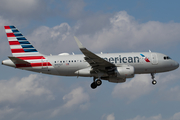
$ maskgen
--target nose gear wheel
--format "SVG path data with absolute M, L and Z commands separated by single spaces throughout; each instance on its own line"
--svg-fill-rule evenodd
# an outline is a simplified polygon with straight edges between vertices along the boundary
M 153 80 L 152 83 L 154 85 L 158 82 L 155 80 Z
M 154 80 L 155 76 L 154 77 L 155 73 L 151 73 L 152 79 L 152 83 L 154 86 L 157 82 L 158 81 Z

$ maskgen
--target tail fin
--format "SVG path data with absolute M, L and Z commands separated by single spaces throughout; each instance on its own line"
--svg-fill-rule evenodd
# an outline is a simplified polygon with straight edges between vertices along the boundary
M 15 26 L 4 26 L 6 34 L 7 34 L 7 36 L 11 50 L 13 56 L 18 57 L 33 56 L 41 56 L 43 55 L 39 53 L 32 45 L 19 31 Z

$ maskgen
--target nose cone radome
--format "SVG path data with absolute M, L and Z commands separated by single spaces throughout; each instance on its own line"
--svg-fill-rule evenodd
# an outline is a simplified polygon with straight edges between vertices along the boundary
M 176 69 L 177 68 L 179 67 L 179 63 L 177 62 L 175 62 Z
M 179 67 L 179 63 L 175 61 L 174 62 L 174 68 L 177 69 Z

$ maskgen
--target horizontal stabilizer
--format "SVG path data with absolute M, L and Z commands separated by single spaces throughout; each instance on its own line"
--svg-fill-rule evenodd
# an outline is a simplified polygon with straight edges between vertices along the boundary
M 29 62 L 22 60 L 16 57 L 12 57 L 8 56 L 11 61 L 15 64 L 31 64 Z

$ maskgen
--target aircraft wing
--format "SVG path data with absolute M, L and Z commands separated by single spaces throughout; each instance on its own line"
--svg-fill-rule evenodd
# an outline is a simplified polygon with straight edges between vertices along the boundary
M 105 70 L 114 68 L 115 66 L 114 64 L 107 61 L 95 54 L 88 50 L 84 47 L 83 46 L 81 42 L 74 36 L 74 38 L 76 41 L 79 47 L 79 48 L 81 51 L 85 56 L 85 57 L 84 59 L 91 65 L 94 70 L 99 70 L 103 71 Z

